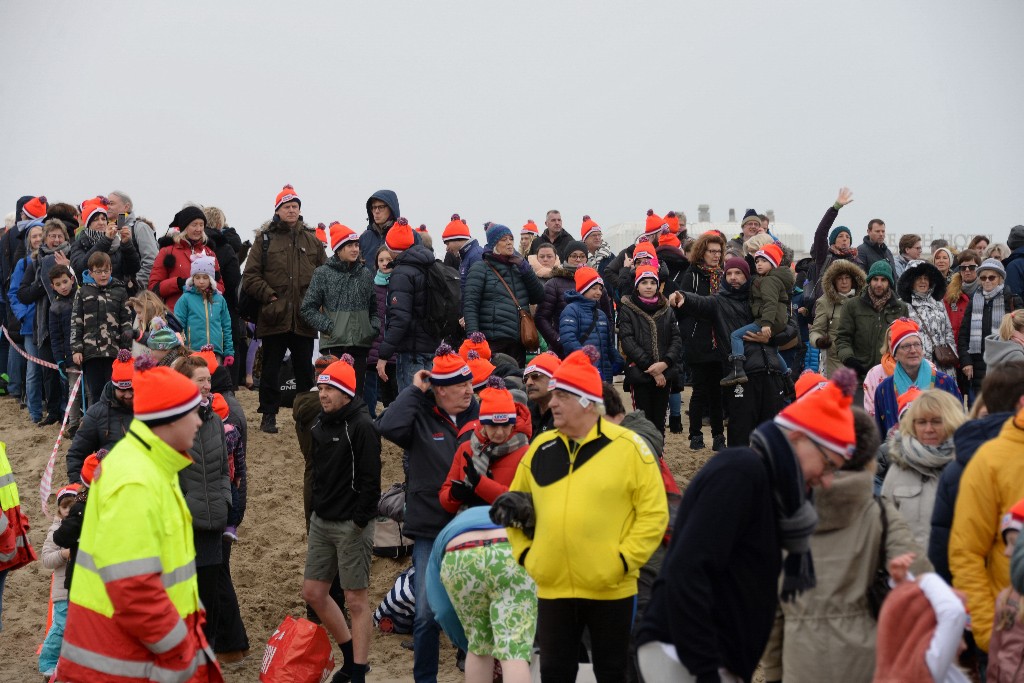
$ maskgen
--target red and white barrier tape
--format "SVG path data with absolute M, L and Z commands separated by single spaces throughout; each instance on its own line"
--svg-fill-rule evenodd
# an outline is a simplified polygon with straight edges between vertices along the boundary
M 45 367 L 55 370 L 60 370 L 56 364 L 35 357 L 30 355 L 20 348 L 16 342 L 11 337 L 6 327 L 1 325 L 4 336 L 7 338 L 11 346 L 22 356 L 28 360 Z
M 69 417 L 70 412 L 74 404 L 74 399 L 81 386 L 83 377 L 80 373 L 73 387 L 69 392 L 68 404 L 65 411 L 58 435 L 40 482 L 40 494 L 42 510 L 45 516 L 50 516 L 47 503 L 52 489 L 52 477 L 57 457 L 58 451 L 62 441 Z

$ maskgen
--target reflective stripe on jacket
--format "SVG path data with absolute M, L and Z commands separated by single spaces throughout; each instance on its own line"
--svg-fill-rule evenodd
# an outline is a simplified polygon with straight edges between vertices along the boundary
M 21 512 L 18 492 L 13 473 L 6 454 L 6 444 L 0 441 L 0 571 L 17 569 L 37 559 L 28 537 L 29 523 L 28 518 Z

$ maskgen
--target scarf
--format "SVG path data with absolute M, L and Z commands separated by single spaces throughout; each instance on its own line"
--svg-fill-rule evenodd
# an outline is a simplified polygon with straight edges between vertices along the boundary
M 892 297 L 893 293 L 891 288 L 887 289 L 886 293 L 881 297 L 876 297 L 872 292 L 872 291 L 869 285 L 865 290 L 867 296 L 870 304 L 875 311 L 881 311 L 887 304 Z
M 388 286 L 391 273 L 384 273 L 378 269 L 374 277 L 374 284 L 382 286 Z
M 933 368 L 930 362 L 923 359 L 918 372 L 916 381 L 911 379 L 901 364 L 897 363 L 893 374 L 896 393 L 900 396 L 908 390 L 911 386 L 915 386 L 923 392 L 931 388 L 934 382 L 934 375 Z
M 645 304 L 649 307 L 656 307 L 659 301 L 660 297 L 658 296 L 648 298 L 637 295 L 638 302 Z
M 895 358 L 889 353 L 887 352 L 883 354 L 881 361 L 881 365 L 886 376 L 892 376 L 895 370 L 897 364 Z
M 607 242 L 602 241 L 601 245 L 596 252 L 588 256 L 587 262 L 587 266 L 597 269 L 603 260 L 607 258 L 613 258 L 614 256 Z
M 791 445 L 780 428 L 770 421 L 761 424 L 750 436 L 750 446 L 761 456 L 769 471 L 775 502 L 774 508 L 782 547 L 787 553 L 784 563 L 784 575 L 781 592 L 781 600 L 790 602 L 800 593 L 815 587 L 816 583 L 809 542 L 818 520 L 817 512 L 806 493 L 806 484 Z
M 974 294 L 980 286 L 980 280 L 976 279 L 970 283 L 965 283 L 961 278 L 961 292 L 965 294 L 972 298 Z
M 976 290 L 972 298 L 972 314 L 970 326 L 970 335 L 968 349 L 969 353 L 981 353 L 981 347 L 983 334 L 982 330 L 984 311 L 987 302 L 991 301 L 991 326 L 998 326 L 1005 314 L 1005 306 L 1003 294 L 1004 284 L 1000 285 L 988 293 L 981 289 Z
M 712 268 L 702 264 L 696 264 L 698 271 L 708 278 L 710 282 L 710 294 L 716 294 L 720 288 L 723 271 L 719 268 Z
M 926 477 L 937 478 L 942 469 L 955 458 L 954 442 L 951 437 L 938 446 L 930 446 L 922 444 L 919 440 L 914 437 L 897 432 L 895 438 L 904 465 Z
M 497 444 L 489 442 L 485 444 L 481 441 L 477 430 L 473 430 L 471 437 L 471 461 L 477 473 L 482 477 L 489 477 L 491 463 L 529 444 L 528 438 L 522 432 L 514 432 L 505 443 Z
M 105 237 L 105 232 L 95 230 L 87 227 L 84 231 L 94 245 L 100 236 Z M 108 253 L 112 255 L 118 251 L 121 244 L 120 235 L 118 232 L 113 238 Z
M 839 248 L 833 244 L 829 246 L 829 251 L 838 258 L 848 260 L 852 260 L 857 256 L 857 251 L 854 247 L 844 248 Z

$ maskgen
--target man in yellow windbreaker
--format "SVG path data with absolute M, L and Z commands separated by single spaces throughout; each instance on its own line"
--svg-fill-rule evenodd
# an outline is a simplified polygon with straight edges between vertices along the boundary
M 667 500 L 657 460 L 641 437 L 603 418 L 603 391 L 600 373 L 593 365 L 593 346 L 571 353 L 553 374 L 550 407 L 556 429 L 539 434 L 522 460 L 509 491 L 531 493 L 536 523 L 532 538 L 518 528 L 507 528 L 514 555 L 536 582 L 538 594 L 538 637 L 541 653 L 541 673 L 544 680 L 575 680 L 580 639 L 584 626 L 590 631 L 597 680 L 626 681 L 628 649 L 639 571 L 660 543 L 668 522 Z
M 67 625 L 55 680 L 70 683 L 119 683 L 161 681 L 169 683 L 216 682 L 223 681 L 217 662 L 202 633 L 204 614 L 199 600 L 194 559 L 195 555 L 191 517 L 178 483 L 178 472 L 190 463 L 187 451 L 201 422 L 196 412 L 201 396 L 192 381 L 146 356 L 136 360 L 134 418 L 126 435 L 114 446 L 95 475 L 85 513 L 73 583 L 70 592 Z

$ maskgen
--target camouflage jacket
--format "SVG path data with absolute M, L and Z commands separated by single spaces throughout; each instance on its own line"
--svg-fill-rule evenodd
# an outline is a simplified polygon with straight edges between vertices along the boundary
M 101 287 L 93 283 L 84 284 L 79 289 L 74 300 L 72 314 L 71 345 L 73 353 L 82 353 L 84 361 L 96 358 L 115 358 L 120 348 L 130 348 L 132 337 L 131 316 L 127 300 L 128 296 L 124 285 L 118 279 L 111 279 L 107 286 Z

